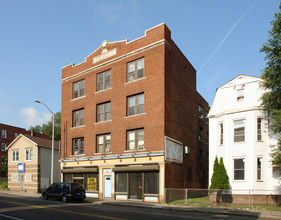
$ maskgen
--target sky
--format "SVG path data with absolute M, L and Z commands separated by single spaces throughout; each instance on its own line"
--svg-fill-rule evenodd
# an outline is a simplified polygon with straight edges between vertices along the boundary
M 45 106 L 34 102 L 35 98 L 47 105 L 54 113 L 61 110 L 61 68 L 72 63 L 78 64 L 84 61 L 86 57 L 98 48 L 105 39 L 111 42 L 128 39 L 130 41 L 142 36 L 146 30 L 159 24 L 165 22 L 171 31 L 172 38 L 186 57 L 197 71 L 197 90 L 211 106 L 216 89 L 240 74 L 255 76 L 260 76 L 265 66 L 264 54 L 259 51 L 268 38 L 268 31 L 272 29 L 271 22 L 274 18 L 274 13 L 278 11 L 280 0 L 135 0 L 0 0 L 0 123 L 11 125 L 28 129 L 32 126 L 41 125 L 51 119 L 51 114 Z

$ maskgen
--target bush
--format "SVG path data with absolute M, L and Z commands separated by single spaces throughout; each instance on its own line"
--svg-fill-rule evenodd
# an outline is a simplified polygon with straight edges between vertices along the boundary
M 0 181 L 0 190 L 6 190 L 8 187 L 8 185 L 6 181 Z

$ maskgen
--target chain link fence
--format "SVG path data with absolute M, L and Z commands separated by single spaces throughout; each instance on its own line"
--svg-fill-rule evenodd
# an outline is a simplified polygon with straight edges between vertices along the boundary
M 165 203 L 173 203 L 177 204 L 179 203 L 183 205 L 204 206 L 208 206 L 222 204 L 241 204 L 246 205 L 250 207 L 253 205 L 281 205 L 281 194 L 273 190 L 256 190 L 248 189 L 234 190 L 228 189 L 230 190 L 224 189 L 185 189 L 165 188 Z

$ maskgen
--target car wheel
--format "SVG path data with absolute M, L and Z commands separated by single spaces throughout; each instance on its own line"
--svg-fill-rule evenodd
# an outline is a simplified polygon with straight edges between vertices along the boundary
M 68 196 L 64 195 L 62 197 L 62 202 L 67 202 L 67 197 Z
M 48 197 L 46 193 L 45 193 L 42 195 L 44 200 L 48 200 Z

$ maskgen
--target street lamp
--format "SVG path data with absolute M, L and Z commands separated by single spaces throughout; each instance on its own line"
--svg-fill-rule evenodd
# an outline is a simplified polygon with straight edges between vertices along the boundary
M 53 184 L 53 171 L 54 167 L 53 169 L 54 157 L 54 119 L 55 115 L 53 111 L 51 111 L 49 107 L 44 103 L 39 101 L 40 100 L 35 99 L 34 102 L 45 105 L 50 112 L 51 112 L 53 116 L 52 123 L 52 145 L 51 160 L 51 184 Z

